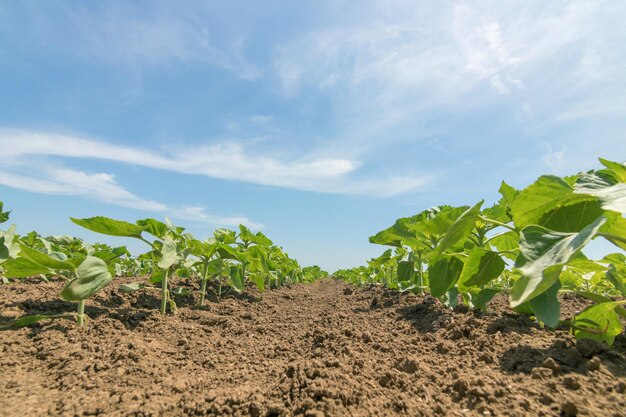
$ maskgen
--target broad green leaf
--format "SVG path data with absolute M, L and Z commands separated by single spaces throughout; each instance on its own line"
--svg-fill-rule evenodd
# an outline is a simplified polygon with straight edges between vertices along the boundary
M 610 210 L 621 213 L 626 213 L 626 183 L 617 181 L 607 175 L 603 175 L 598 172 L 593 173 L 581 174 L 574 188 L 576 193 L 590 195 L 598 198 L 602 203 L 601 205 L 603 209 Z
M 259 290 L 259 291 L 264 292 L 266 288 L 265 287 L 265 282 L 262 276 L 258 274 L 251 274 L 251 278 Z
M 161 249 L 161 256 L 157 264 L 160 268 L 165 269 L 169 268 L 176 263 L 178 255 L 177 251 L 177 247 L 176 243 L 171 237 L 167 236 L 163 241 L 163 245 Z
M 87 299 L 109 284 L 113 278 L 106 263 L 102 259 L 95 257 L 89 256 L 76 268 L 76 277 L 64 286 L 60 293 L 61 298 L 67 301 L 75 301 Z
M 0 223 L 3 223 L 9 220 L 10 211 L 6 212 L 3 212 L 3 202 L 0 201 Z
M 236 241 L 236 232 L 232 230 L 222 228 L 214 231 L 213 233 L 216 240 L 224 244 L 234 244 Z
M 466 291 L 471 287 L 483 287 L 492 280 L 500 276 L 505 267 L 505 263 L 497 253 L 480 248 L 476 248 L 471 250 L 468 257 L 465 261 L 463 269 L 458 284 L 460 292 Z
M 15 329 L 27 326 L 46 319 L 49 319 L 50 317 L 46 315 L 31 315 L 27 316 L 24 316 L 17 319 L 13 322 L 9 324 L 4 325 L 0 325 L 0 329 Z
M 471 308 L 474 308 L 484 310 L 489 302 L 501 291 L 497 289 L 487 288 L 479 289 L 475 288 L 469 290 L 467 294 L 468 303 Z
M 19 257 L 21 258 L 10 259 L 1 265 L 4 269 L 3 275 L 9 278 L 24 278 L 42 274 L 50 275 L 53 271 L 46 267 L 25 258 Z
M 431 294 L 435 297 L 442 297 L 451 288 L 452 288 L 459 278 L 463 267 L 463 262 L 452 256 L 447 256 L 440 259 L 429 267 L 429 283 Z
M 91 255 L 103 259 L 107 264 L 125 255 L 129 256 L 130 255 L 126 247 L 122 246 L 123 247 L 118 247 L 114 248 L 110 251 L 96 251 Z
M 559 232 L 578 232 L 598 218 L 603 212 L 600 202 L 595 197 L 581 194 L 575 194 L 573 187 L 564 180 L 555 176 L 542 176 L 536 182 L 520 192 L 511 205 L 511 212 L 515 226 L 520 229 L 530 225 L 539 225 Z
M 172 290 L 172 294 L 179 296 L 186 296 L 192 293 L 188 288 L 182 287 L 177 287 Z
M 502 195 L 502 199 L 505 204 L 510 207 L 514 200 L 515 200 L 519 193 L 519 191 L 506 183 L 503 180 L 499 189 L 499 193 Z
M 516 260 L 516 256 L 513 252 L 518 249 L 519 245 L 518 243 L 519 237 L 517 233 L 512 231 L 508 231 L 497 235 L 491 238 L 489 243 L 499 251 L 502 252 L 508 252 L 503 255 L 512 260 Z
M 598 304 L 609 302 L 613 302 L 614 300 L 599 294 L 589 292 L 581 291 L 576 291 L 576 294 L 583 297 L 588 299 Z M 626 309 L 620 306 L 616 306 L 615 311 L 617 314 L 626 318 Z
M 158 220 L 151 218 L 148 218 L 136 221 L 136 225 L 146 232 L 160 239 L 164 239 L 170 229 L 167 224 Z
M 218 247 L 217 251 L 220 255 L 220 259 L 228 259 L 232 260 L 241 261 L 242 260 L 242 256 L 233 248 L 227 245 L 223 244 L 222 244 Z
M 436 237 L 446 234 L 458 219 L 462 215 L 469 210 L 468 206 L 453 207 L 451 206 L 437 206 L 424 211 L 415 216 L 403 219 L 407 229 L 427 237 L 433 236 Z
M 606 273 L 606 277 L 609 282 L 620 292 L 622 296 L 626 296 L 626 287 L 624 283 L 625 274 L 619 271 L 612 263 Z
M 16 239 L 16 225 L 11 225 L 7 231 L 0 231 L 0 235 L 3 239 L 3 243 L 0 244 L 0 248 L 3 247 L 4 253 L 2 257 L 4 259 L 10 258 L 14 258 L 18 257 L 20 250 L 18 239 Z
M 537 319 L 548 327 L 552 328 L 556 328 L 560 321 L 560 304 L 558 298 L 558 292 L 561 287 L 561 283 L 557 280 L 549 289 L 529 300 L 529 304 L 533 312 Z
M 232 268 L 229 276 L 231 285 L 234 290 L 240 293 L 244 290 L 244 287 L 240 268 Z
M 610 211 L 605 213 L 607 221 L 600 230 L 603 237 L 626 252 L 626 220 L 621 214 Z
M 389 249 L 385 251 L 379 257 L 369 260 L 368 263 L 372 268 L 378 268 L 385 264 L 391 259 L 392 255 L 392 249 Z
M 462 213 L 449 228 L 433 252 L 433 260 L 438 259 L 446 249 L 448 249 L 458 242 L 468 237 L 472 230 L 473 230 L 482 205 L 484 201 L 480 201 L 476 205 Z
M 451 287 L 445 294 L 442 298 L 441 300 L 443 305 L 447 307 L 452 308 L 456 307 L 458 304 L 458 298 L 459 292 L 457 288 L 458 287 Z
M 617 179 L 622 182 L 626 182 L 626 165 L 616 162 L 601 158 L 599 158 L 600 162 L 614 173 Z
M 416 235 L 416 231 L 409 230 L 406 225 L 410 220 L 412 218 L 401 218 L 396 221 L 393 226 L 379 232 L 376 235 L 369 238 L 370 243 L 397 247 L 408 246 L 416 250 L 425 248 L 426 246 L 423 242 L 418 239 Z
M 417 274 L 415 270 L 415 261 L 402 261 L 398 263 L 397 271 L 397 275 L 398 281 L 414 282 L 415 278 L 416 278 Z
M 162 283 L 164 276 L 165 273 L 163 269 L 157 269 L 157 270 L 153 272 L 150 276 L 148 281 L 152 284 Z
M 516 266 L 523 276 L 514 283 L 510 296 L 511 307 L 516 307 L 549 289 L 558 279 L 564 265 L 578 253 L 596 234 L 605 221 L 604 217 L 601 217 L 578 233 L 564 233 L 552 231 L 540 226 L 529 225 L 520 232 L 520 247 L 521 253 Z
M 82 219 L 70 218 L 71 221 L 89 230 L 106 235 L 128 237 L 141 238 L 141 233 L 146 229 L 144 227 L 124 221 L 116 220 L 100 216 Z
M 130 293 L 146 288 L 146 285 L 141 283 L 130 283 L 128 284 L 123 284 L 119 286 L 119 290 L 123 293 Z
M 619 317 L 615 310 L 618 307 L 626 303 L 626 301 L 621 301 L 617 302 L 606 302 L 590 306 L 586 308 L 574 318 L 573 325 L 576 338 L 587 338 L 603 342 L 610 346 L 613 344 L 615 337 L 621 333 L 622 327 Z
M 52 257 L 37 250 L 28 247 L 24 245 L 20 245 L 20 256 L 28 259 L 38 264 L 54 270 L 60 271 L 62 270 L 73 271 L 77 270 L 75 264 L 68 260 L 60 260 L 55 257 Z

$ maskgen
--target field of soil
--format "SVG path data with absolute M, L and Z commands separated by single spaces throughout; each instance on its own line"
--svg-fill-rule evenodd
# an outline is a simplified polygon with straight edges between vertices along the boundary
M 487 315 L 460 307 L 451 312 L 432 298 L 392 292 L 378 287 L 355 288 L 329 278 L 313 284 L 296 285 L 260 294 L 250 290 L 249 295 L 209 300 L 202 310 L 194 306 L 192 297 L 178 299 L 179 313 L 162 317 L 158 314 L 159 293 L 121 294 L 113 284 L 87 303 L 86 312 L 92 319 L 80 330 L 69 320 L 50 321 L 27 328 L 0 332 L 0 416 L 176 416 L 180 415 L 273 416 L 466 416 L 470 415 L 491 416 L 626 416 L 626 339 L 619 337 L 612 351 L 587 341 L 577 343 L 566 330 L 542 331 L 527 318 L 508 312 L 505 299 L 496 299 Z M 0 321 L 28 313 L 74 311 L 75 304 L 57 300 L 61 281 L 42 283 L 34 281 L 0 286 Z M 585 302 L 573 296 L 563 300 L 566 317 L 585 307 Z

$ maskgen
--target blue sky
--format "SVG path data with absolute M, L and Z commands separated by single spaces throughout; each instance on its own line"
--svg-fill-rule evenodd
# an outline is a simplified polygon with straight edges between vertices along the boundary
M 0 7 L 0 196 L 23 234 L 33 229 L 43 234 L 69 234 L 121 244 L 127 241 L 97 237 L 69 223 L 68 217 L 107 216 L 129 220 L 168 217 L 200 237 L 208 236 L 214 228 L 242 223 L 264 231 L 304 265 L 317 264 L 330 270 L 358 265 L 384 248 L 368 244 L 368 237 L 399 218 L 439 204 L 472 204 L 481 199 L 494 202 L 501 179 L 521 188 L 545 172 L 563 175 L 598 167 L 597 157 L 626 160 L 626 24 L 626 1 L 479 1 L 473 2 L 355 1 L 57 2 L 1 2 Z

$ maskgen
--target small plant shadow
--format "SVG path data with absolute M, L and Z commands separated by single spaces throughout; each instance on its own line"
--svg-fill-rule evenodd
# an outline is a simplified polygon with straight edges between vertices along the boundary
M 498 332 L 505 334 L 513 333 L 522 334 L 530 334 L 532 328 L 538 329 L 539 327 L 536 322 L 532 321 L 529 317 L 521 314 L 505 312 L 495 320 L 487 325 L 486 332 L 489 334 L 494 334 Z
M 409 322 L 415 330 L 421 333 L 431 333 L 437 330 L 433 327 L 433 323 L 442 315 L 441 307 L 432 302 L 428 299 L 425 299 L 422 303 L 398 308 L 396 311 L 400 319 L 403 319 Z

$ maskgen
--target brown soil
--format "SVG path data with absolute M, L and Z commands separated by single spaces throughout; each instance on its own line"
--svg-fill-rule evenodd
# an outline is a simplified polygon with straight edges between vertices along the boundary
M 378 288 L 354 288 L 330 279 L 307 285 L 299 285 L 250 296 L 209 301 L 204 309 L 193 308 L 191 297 L 179 300 L 179 314 L 161 317 L 156 310 L 160 301 L 151 293 L 121 294 L 113 285 L 88 302 L 86 312 L 92 319 L 80 330 L 70 320 L 57 320 L 14 331 L 0 331 L 0 416 L 62 415 L 150 416 L 205 415 L 268 416 L 387 416 L 476 415 L 621 416 L 626 414 L 626 342 L 620 337 L 611 352 L 596 343 L 575 342 L 565 329 L 550 332 L 538 329 L 528 318 L 505 311 L 502 298 L 493 303 L 495 312 L 485 314 L 461 308 L 450 311 L 431 298 L 393 292 Z M 61 282 L 31 283 L 0 285 L 0 319 L 28 313 L 73 311 L 75 304 L 56 299 Z M 569 315 L 584 307 L 584 302 L 572 296 L 563 300 Z

